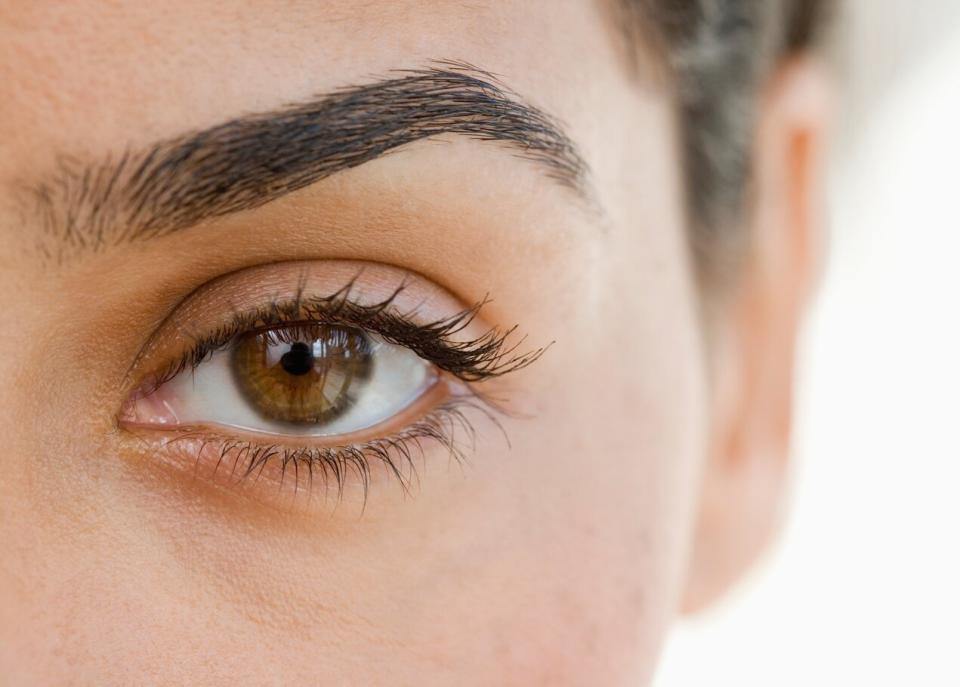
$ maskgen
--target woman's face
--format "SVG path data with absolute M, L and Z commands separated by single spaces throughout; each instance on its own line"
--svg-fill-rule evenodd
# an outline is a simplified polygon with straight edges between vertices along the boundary
M 364 684 L 618 684 L 648 677 L 668 624 L 681 602 L 697 517 L 701 473 L 712 448 L 710 387 L 685 225 L 674 120 L 667 92 L 627 68 L 615 27 L 598 2 L 341 2 L 0 3 L 0 387 L 0 543 L 0 671 L 15 683 Z M 479 314 L 461 329 L 450 318 L 486 300 Z M 515 327 L 503 342 L 482 335 Z

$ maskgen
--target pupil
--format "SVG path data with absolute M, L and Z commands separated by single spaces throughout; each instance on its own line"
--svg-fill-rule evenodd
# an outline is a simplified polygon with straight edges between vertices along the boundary
M 314 367 L 314 357 L 312 353 L 311 348 L 308 344 L 301 342 L 296 342 L 291 345 L 290 350 L 281 357 L 280 362 L 283 369 L 288 373 L 295 376 L 301 376 L 310 372 Z

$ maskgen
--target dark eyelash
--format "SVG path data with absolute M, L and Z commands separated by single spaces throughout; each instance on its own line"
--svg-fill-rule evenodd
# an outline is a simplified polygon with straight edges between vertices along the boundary
M 425 323 L 414 321 L 415 311 L 403 314 L 392 307 L 406 287 L 404 282 L 381 302 L 365 305 L 350 299 L 356 281 L 352 280 L 330 296 L 304 298 L 302 292 L 290 301 L 278 302 L 250 311 L 234 313 L 230 321 L 215 331 L 201 336 L 191 336 L 193 346 L 176 361 L 154 377 L 150 386 L 155 389 L 186 369 L 194 369 L 216 352 L 230 345 L 238 336 L 252 331 L 296 325 L 328 324 L 350 326 L 377 333 L 389 342 L 409 348 L 420 357 L 465 382 L 473 383 L 505 375 L 531 365 L 545 352 L 546 346 L 523 353 L 518 352 L 525 339 L 508 342 L 518 328 L 491 329 L 471 340 L 458 341 L 454 337 L 469 326 L 489 300 L 484 300 L 450 317 Z
M 475 443 L 477 432 L 465 412 L 471 409 L 479 412 L 506 436 L 500 423 L 486 399 L 473 395 L 465 398 L 451 399 L 402 431 L 390 437 L 379 438 L 358 445 L 341 447 L 285 447 L 279 444 L 259 444 L 245 440 L 225 440 L 200 429 L 186 428 L 163 444 L 169 446 L 187 440 L 199 440 L 202 446 L 197 452 L 198 469 L 206 446 L 216 444 L 219 455 L 211 476 L 229 468 L 229 479 L 237 486 L 250 479 L 257 481 L 269 461 L 280 461 L 280 487 L 298 493 L 302 490 L 310 494 L 317 474 L 327 489 L 333 484 L 338 501 L 342 498 L 347 479 L 352 473 L 359 479 L 365 507 L 374 462 L 379 462 L 396 478 L 405 493 L 410 494 L 418 484 L 417 458 L 424 457 L 424 442 L 435 442 L 447 451 L 450 460 L 459 464 L 464 464 Z M 284 481 L 292 470 L 293 484 Z M 466 439 L 466 444 L 460 441 L 461 436 Z

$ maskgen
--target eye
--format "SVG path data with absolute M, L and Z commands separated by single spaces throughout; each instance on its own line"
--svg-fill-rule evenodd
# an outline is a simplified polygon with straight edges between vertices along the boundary
M 319 270 L 297 263 L 256 267 L 212 281 L 181 302 L 139 350 L 129 373 L 131 386 L 117 416 L 120 438 L 136 454 L 217 486 L 239 488 L 263 501 L 290 504 L 300 492 L 334 494 L 336 504 L 346 494 L 359 494 L 362 509 L 370 486 L 397 479 L 405 493 L 419 482 L 419 470 L 445 455 L 456 462 L 467 460 L 484 425 L 504 435 L 498 416 L 508 410 L 504 402 L 507 389 L 493 381 L 533 364 L 546 349 L 522 349 L 523 336 L 514 336 L 517 327 L 497 328 L 478 317 L 487 298 L 468 308 L 435 286 L 385 266 L 365 265 L 361 278 L 357 264 L 330 261 Z
M 306 323 L 255 330 L 240 335 L 191 370 L 184 370 L 135 402 L 132 418 L 135 422 L 154 425 L 215 425 L 263 433 L 325 437 L 351 434 L 382 424 L 413 404 L 439 381 L 434 367 L 406 347 L 391 343 L 377 334 L 347 325 Z

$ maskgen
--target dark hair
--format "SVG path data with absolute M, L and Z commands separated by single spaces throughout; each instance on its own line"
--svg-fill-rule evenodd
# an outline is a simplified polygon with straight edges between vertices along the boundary
M 733 231 L 748 193 L 750 148 L 754 119 L 754 107 L 759 88 L 776 64 L 790 55 L 811 49 L 825 23 L 825 14 L 832 0 L 618 0 L 635 58 L 638 34 L 652 45 L 675 88 L 681 130 L 688 210 L 694 256 L 705 280 L 726 273 L 742 251 L 742 232 Z

